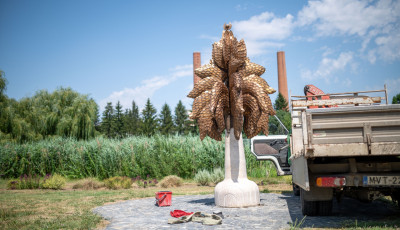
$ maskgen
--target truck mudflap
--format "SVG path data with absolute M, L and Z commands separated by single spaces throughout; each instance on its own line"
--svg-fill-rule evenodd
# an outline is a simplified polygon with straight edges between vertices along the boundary
M 298 185 L 300 187 L 306 191 L 310 191 L 310 187 L 308 169 L 307 160 L 304 156 L 294 157 L 293 155 L 290 159 L 291 163 L 292 179 L 294 184 Z

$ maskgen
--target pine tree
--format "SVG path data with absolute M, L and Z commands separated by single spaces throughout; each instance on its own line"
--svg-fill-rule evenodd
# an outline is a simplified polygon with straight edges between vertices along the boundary
M 398 94 L 397 95 L 393 97 L 392 102 L 392 104 L 400 104 L 400 93 Z
M 124 137 L 123 128 L 124 124 L 123 117 L 122 106 L 119 101 L 118 101 L 115 107 L 115 114 L 114 121 L 115 129 L 114 127 L 115 135 L 119 138 L 121 138 L 123 135 Z
M 277 99 L 276 99 L 274 104 L 274 108 L 276 111 L 281 110 L 288 111 L 288 103 L 281 93 L 279 93 Z
M 174 120 L 177 133 L 181 135 L 184 134 L 186 134 L 188 132 L 187 125 L 188 119 L 188 115 L 185 107 L 181 101 L 180 99 L 175 109 L 175 115 Z
M 103 133 L 104 134 L 109 138 L 115 137 L 114 136 L 114 110 L 111 102 L 108 102 L 103 113 L 102 121 L 101 125 L 101 129 Z
M 139 109 L 135 102 L 136 101 L 132 101 L 132 108 L 128 110 L 126 110 L 125 115 L 125 121 L 124 125 L 125 129 L 124 129 L 127 134 L 132 135 L 139 135 L 141 132 L 140 128 L 141 124 Z
M 144 109 L 142 111 L 142 121 L 143 119 L 142 128 L 142 133 L 147 136 L 152 136 L 156 131 L 158 126 L 156 114 L 157 112 L 155 108 L 151 103 L 149 98 L 148 98 Z
M 161 111 L 159 121 L 160 119 L 160 130 L 161 134 L 166 135 L 168 135 L 172 133 L 174 126 L 172 118 L 171 111 L 170 107 L 165 103 L 163 106 Z

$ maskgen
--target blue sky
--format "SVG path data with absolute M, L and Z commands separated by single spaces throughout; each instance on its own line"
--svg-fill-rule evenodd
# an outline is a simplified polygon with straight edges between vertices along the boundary
M 266 72 L 262 76 L 273 88 L 277 89 L 277 74 L 276 51 L 285 50 L 289 92 L 293 95 L 302 95 L 304 85 L 312 83 L 328 93 L 382 89 L 384 84 L 388 84 L 389 98 L 400 92 L 400 1 L 370 1 L 348 0 L 298 1 L 109 1 L 46 1 L 0 0 L 0 69 L 4 71 L 8 81 L 7 96 L 17 99 L 33 96 L 36 91 L 43 89 L 52 91 L 60 87 L 70 87 L 80 93 L 90 95 L 100 106 L 102 111 L 107 101 L 115 103 L 120 100 L 124 108 L 130 108 L 132 99 L 142 108 L 148 97 L 159 111 L 163 104 L 168 103 L 173 109 L 181 99 L 189 110 L 192 100 L 185 96 L 193 88 L 192 57 L 194 51 L 201 52 L 203 65 L 209 62 L 212 44 L 220 39 L 224 23 L 232 22 L 232 30 L 237 38 L 245 40 L 251 60 L 266 67 Z M 276 99 L 276 94 L 270 97 Z

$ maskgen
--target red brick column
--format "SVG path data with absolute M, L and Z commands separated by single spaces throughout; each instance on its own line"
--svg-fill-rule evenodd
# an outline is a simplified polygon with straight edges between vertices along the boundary
M 277 51 L 277 56 L 278 74 L 278 82 L 279 94 L 280 92 L 289 104 L 288 92 L 287 79 L 286 69 L 285 56 L 285 52 L 283 51 L 279 51 L 278 53 Z

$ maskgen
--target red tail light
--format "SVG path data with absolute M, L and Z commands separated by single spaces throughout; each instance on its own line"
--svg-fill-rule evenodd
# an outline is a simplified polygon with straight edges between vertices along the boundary
M 346 181 L 345 177 L 317 177 L 316 181 L 316 185 L 319 187 L 342 187 L 346 185 Z

